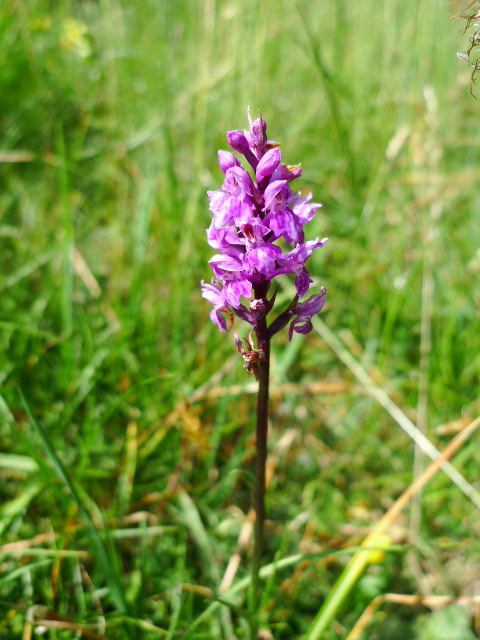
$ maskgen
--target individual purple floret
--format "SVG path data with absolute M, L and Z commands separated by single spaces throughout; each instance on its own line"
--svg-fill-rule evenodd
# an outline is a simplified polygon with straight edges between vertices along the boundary
M 293 331 L 303 334 L 309 333 L 312 329 L 312 325 L 311 320 L 312 316 L 320 312 L 325 304 L 326 296 L 326 290 L 321 287 L 320 294 L 312 296 L 302 303 L 298 303 L 295 308 L 296 318 L 291 322 L 289 330 L 289 338 L 291 341 Z
M 290 183 L 301 175 L 301 165 L 289 166 L 281 163 L 281 152 L 278 144 L 267 140 L 265 121 L 260 117 L 253 121 L 248 113 L 250 131 L 231 131 L 227 133 L 227 141 L 232 149 L 243 156 L 252 169 L 251 173 L 245 170 L 235 155 L 229 151 L 218 151 L 219 166 L 225 175 L 221 190 L 208 192 L 212 220 L 207 232 L 208 243 L 217 252 L 209 262 L 214 275 L 210 285 L 202 281 L 202 295 L 215 307 L 209 316 L 221 331 L 227 331 L 227 319 L 232 326 L 234 314 L 247 321 L 256 329 L 258 320 L 265 317 L 273 307 L 277 288 L 269 300 L 267 296 L 273 279 L 280 274 L 294 274 L 297 294 L 288 307 L 268 327 L 270 337 L 290 322 L 289 340 L 294 332 L 307 333 L 312 329 L 311 317 L 323 309 L 326 296 L 324 288 L 304 302 L 298 301 L 308 293 L 312 281 L 305 265 L 314 250 L 325 245 L 327 238 L 305 241 L 303 228 L 313 217 L 320 204 L 310 202 L 312 194 L 305 197 L 291 189 Z M 248 309 L 242 299 L 250 299 Z

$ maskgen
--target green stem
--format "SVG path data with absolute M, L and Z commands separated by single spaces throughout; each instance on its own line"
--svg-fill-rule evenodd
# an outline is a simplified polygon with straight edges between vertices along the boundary
M 270 348 L 270 338 L 265 317 L 258 321 L 256 329 L 258 348 L 263 350 L 264 356 L 259 362 L 257 407 L 256 416 L 256 464 L 254 505 L 255 511 L 254 546 L 252 569 L 252 586 L 250 608 L 254 618 L 258 621 L 258 613 L 260 602 L 259 576 L 264 546 L 265 499 L 266 483 L 267 438 L 268 430 L 269 390 Z

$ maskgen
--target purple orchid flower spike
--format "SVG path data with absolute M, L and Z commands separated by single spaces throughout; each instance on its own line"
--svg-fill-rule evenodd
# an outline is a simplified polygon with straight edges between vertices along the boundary
M 215 307 L 209 316 L 221 331 L 227 331 L 235 314 L 250 323 L 257 331 L 259 320 L 266 318 L 258 313 L 259 304 L 246 308 L 241 299 L 264 300 L 263 307 L 270 311 L 273 306 L 267 299 L 271 281 L 281 274 L 294 275 L 297 295 L 287 309 L 270 324 L 269 337 L 291 321 L 289 339 L 296 333 L 307 333 L 312 330 L 311 317 L 323 308 L 326 296 L 325 288 L 304 302 L 299 302 L 309 291 L 312 281 L 306 266 L 308 259 L 316 249 L 324 246 L 328 238 L 305 241 L 304 228 L 322 205 L 311 202 L 312 195 L 303 196 L 292 190 L 291 183 L 301 175 L 301 165 L 283 165 L 279 144 L 267 140 L 267 125 L 261 116 L 253 121 L 248 112 L 249 130 L 243 132 L 238 130 L 227 132 L 227 141 L 233 151 L 244 157 L 251 169 L 247 171 L 231 151 L 218 151 L 219 166 L 225 175 L 221 190 L 208 192 L 212 220 L 207 232 L 208 243 L 217 252 L 209 262 L 215 276 L 211 284 L 202 283 L 203 296 Z
M 326 244 L 327 238 L 305 241 L 304 228 L 322 205 L 311 202 L 312 194 L 305 196 L 292 190 L 291 183 L 301 175 L 301 165 L 284 165 L 278 144 L 267 140 L 267 124 L 261 116 L 253 121 L 248 112 L 249 131 L 228 131 L 227 141 L 233 151 L 242 156 L 249 165 L 248 170 L 231 151 L 219 151 L 218 159 L 224 178 L 221 189 L 208 192 L 212 217 L 206 239 L 216 253 L 209 261 L 214 276 L 209 284 L 202 281 L 202 295 L 214 306 L 209 316 L 222 332 L 233 326 L 234 314 L 253 327 L 244 341 L 235 335 L 235 345 L 244 362 L 244 367 L 258 382 L 256 419 L 255 510 L 254 547 L 252 562 L 251 598 L 250 596 L 252 621 L 258 612 L 260 569 L 264 544 L 266 471 L 269 391 L 270 341 L 275 334 L 290 324 L 288 338 L 292 339 L 294 333 L 307 334 L 313 329 L 312 318 L 323 309 L 326 298 L 325 288 L 301 301 L 309 292 L 312 282 L 306 264 L 313 252 Z M 284 273 L 295 277 L 296 296 L 273 321 L 269 322 L 269 315 L 275 307 L 279 285 L 269 292 L 273 280 Z M 254 626 L 251 632 L 254 637 L 258 629 Z M 258 345 L 254 346 L 253 333 Z

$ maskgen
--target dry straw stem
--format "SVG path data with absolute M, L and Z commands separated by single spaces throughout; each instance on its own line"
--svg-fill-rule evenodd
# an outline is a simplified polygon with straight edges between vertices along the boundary
M 364 547 L 372 547 L 380 535 L 384 533 L 411 499 L 438 471 L 446 460 L 450 459 L 460 447 L 467 441 L 480 425 L 480 417 L 478 417 L 461 431 L 442 452 L 437 459 L 433 460 L 421 475 L 411 484 L 386 513 L 367 537 L 362 545 Z M 383 602 L 395 602 L 409 606 L 422 605 L 431 608 L 445 606 L 453 603 L 460 604 L 480 604 L 480 597 L 462 598 L 452 598 L 448 596 L 430 596 L 422 598 L 416 596 L 396 594 L 388 594 L 376 597 L 366 609 L 348 636 L 347 640 L 359 640 L 363 631 L 378 608 Z
M 413 595 L 389 593 L 377 596 L 365 610 L 348 636 L 346 640 L 360 640 L 363 633 L 369 624 L 374 614 L 383 603 L 392 603 L 407 606 L 423 606 L 431 609 L 443 607 L 453 604 L 465 606 L 473 605 L 480 606 L 480 596 L 452 598 L 453 597 L 442 595 L 430 595 L 425 597 L 421 597 Z
M 339 338 L 333 334 L 320 318 L 316 317 L 313 321 L 314 327 L 319 335 L 350 370 L 359 381 L 366 388 L 370 395 L 378 401 L 395 421 L 427 456 L 434 460 L 440 459 L 439 467 L 466 496 L 473 502 L 476 507 L 480 509 L 480 495 L 475 489 L 447 460 L 443 458 L 439 451 L 394 402 L 382 388 L 378 386 L 367 372 L 345 347 Z
M 26 617 L 26 621 L 23 631 L 22 640 L 30 640 L 32 636 L 32 631 L 35 630 L 35 634 L 44 631 L 50 630 L 69 631 L 80 633 L 83 638 L 89 638 L 92 640 L 104 640 L 105 622 L 103 618 L 99 618 L 98 622 L 93 624 L 80 624 L 45 607 L 40 605 L 34 605 L 27 610 Z M 99 633 L 95 632 L 98 628 Z
M 387 530 L 412 498 L 437 472 L 445 463 L 472 434 L 480 425 L 480 417 L 478 417 L 451 441 L 445 449 L 407 489 L 380 520 L 361 545 L 366 550 L 355 553 L 318 613 L 307 636 L 308 640 L 318 640 L 336 614 L 346 597 L 371 559 L 373 553 L 385 547 L 384 537 Z
M 292 383 L 271 384 L 270 397 L 273 399 L 277 397 L 287 396 L 293 393 L 301 393 L 313 395 L 324 394 L 344 393 L 354 391 L 360 393 L 366 393 L 362 389 L 355 387 L 350 383 L 343 380 L 334 381 L 308 382 L 298 384 Z M 189 398 L 189 402 L 232 396 L 243 395 L 254 395 L 257 391 L 257 382 L 224 386 L 215 386 L 209 390 L 205 390 L 200 393 L 196 390 Z
M 365 540 L 362 546 L 372 546 L 372 540 L 378 538 L 379 535 L 385 532 L 409 501 L 443 466 L 445 461 L 449 460 L 460 447 L 467 441 L 480 425 L 480 415 L 460 432 L 439 455 L 436 459 L 432 461 L 422 474 L 418 476 L 415 480 L 396 501 L 381 519 Z
M 22 151 L 0 151 L 0 164 L 25 163 L 32 162 L 35 158 L 34 154 L 28 151 Z

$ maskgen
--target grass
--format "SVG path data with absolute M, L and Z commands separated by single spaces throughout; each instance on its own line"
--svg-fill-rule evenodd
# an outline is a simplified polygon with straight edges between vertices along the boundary
M 311 2 L 100 0 L 96 2 L 6 0 L 0 12 L 0 181 L 0 341 L 0 636 L 28 640 L 39 627 L 50 640 L 77 638 L 248 638 L 248 622 L 243 616 L 251 550 L 254 395 L 231 341 L 208 322 L 209 305 L 200 297 L 199 280 L 210 278 L 204 230 L 209 220 L 205 191 L 221 184 L 215 151 L 225 147 L 225 131 L 246 126 L 246 109 L 261 110 L 288 163 L 303 162 L 302 187 L 325 205 L 309 228 L 309 237 L 330 236 L 328 246 L 311 260 L 315 280 L 329 289 L 328 308 L 313 333 L 289 342 L 280 334 L 273 342 L 271 436 L 262 622 L 276 640 L 307 637 L 319 610 L 366 535 L 427 464 L 398 423 L 409 419 L 440 450 L 479 413 L 479 275 L 478 104 L 469 93 L 470 72 L 454 55 L 467 47 L 462 22 L 450 20 L 460 5 L 421 0 Z M 346 638 L 368 606 L 386 594 L 464 597 L 478 596 L 479 529 L 476 505 L 444 473 L 438 473 L 387 531 L 392 547 L 380 563 L 366 567 L 321 637 L 330 640 Z M 370 616 L 363 638 L 476 638 L 471 606 L 432 608 L 386 598 Z M 473 435 L 451 461 L 467 482 L 477 485 L 477 436 Z M 404 419 L 378 402 L 379 393 L 392 399 Z M 224 571 L 239 565 L 228 587 Z M 369 377 L 358 381 L 356 365 Z

